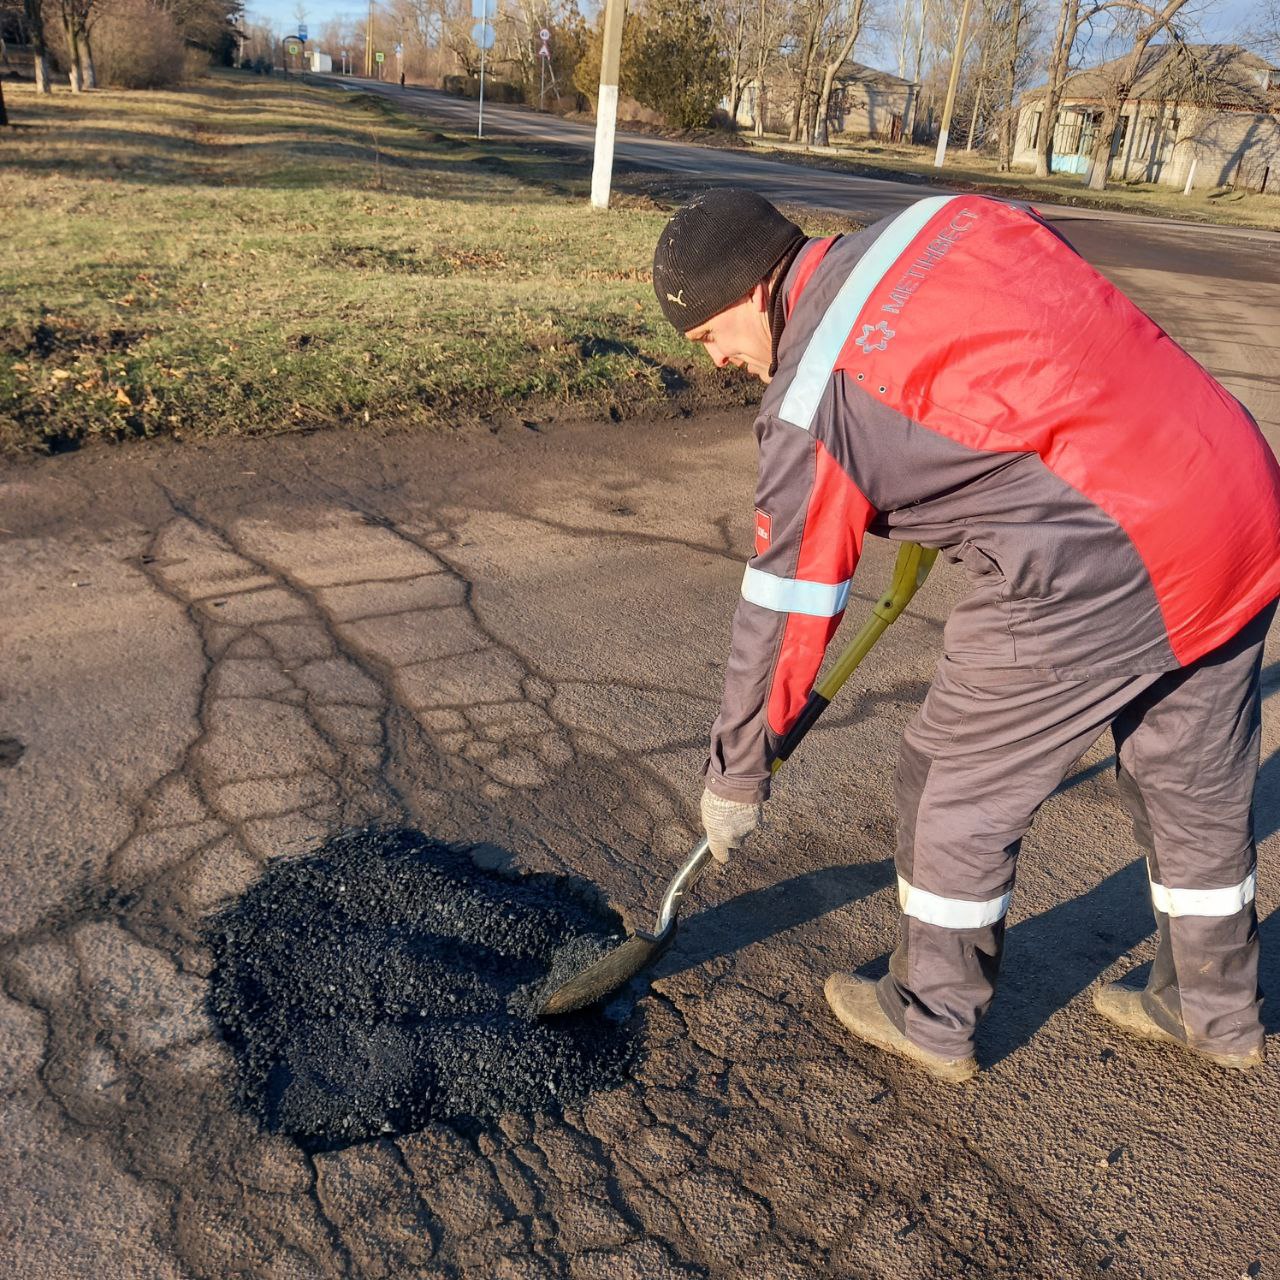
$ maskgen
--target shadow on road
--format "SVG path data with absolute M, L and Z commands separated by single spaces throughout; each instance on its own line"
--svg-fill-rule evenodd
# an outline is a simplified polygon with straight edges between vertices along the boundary
M 989 1017 L 978 1033 L 983 1062 L 991 1066 L 1030 1041 L 1045 1022 L 1091 984 L 1115 962 L 1154 932 L 1145 865 L 1140 857 L 1098 884 L 1093 890 L 1019 924 L 1008 931 L 998 994 Z M 1280 992 L 1280 914 L 1277 910 L 1261 922 L 1259 930 L 1261 945 L 1260 985 L 1263 995 Z M 1280 1001 L 1264 1002 L 1263 1019 L 1267 1033 L 1280 1032 Z M 1080 1016 L 1094 1016 L 1083 1009 Z
M 668 977 L 738 951 L 810 921 L 886 887 L 894 878 L 892 859 L 884 859 L 873 863 L 840 865 L 814 870 L 762 889 L 749 892 L 683 920 L 674 947 L 656 968 L 653 977 Z
M 994 1064 L 1027 1043 L 1051 1016 L 1089 986 L 1103 971 L 1154 931 L 1144 859 L 1138 858 L 1100 882 L 1091 890 L 1008 929 L 997 1000 L 978 1035 L 984 1062 Z

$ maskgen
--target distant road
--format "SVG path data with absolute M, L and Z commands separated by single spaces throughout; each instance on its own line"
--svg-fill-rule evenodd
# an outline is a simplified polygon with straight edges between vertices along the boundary
M 1273 355 L 1280 345 L 1280 237 L 1276 232 L 1185 223 L 1136 215 L 1036 203 L 1092 264 L 1110 276 L 1219 377 L 1265 425 L 1280 429 L 1280 384 Z M 749 187 L 771 199 L 837 212 L 868 224 L 897 212 L 923 197 L 948 192 L 946 185 L 876 179 L 761 157 L 745 150 L 716 148 L 619 131 L 615 154 L 626 163 L 703 180 L 709 185 L 733 183 Z M 484 114 L 486 137 L 593 148 L 594 126 L 534 111 L 486 103 Z M 475 129 L 478 104 L 433 90 L 392 85 L 353 78 L 331 77 L 340 87 L 376 92 L 453 128 Z
M 748 150 L 719 148 L 618 131 L 616 155 L 632 164 L 719 182 L 742 183 L 775 200 L 783 200 L 835 211 L 867 223 L 892 214 L 921 198 L 951 191 L 946 184 L 864 177 L 760 156 Z M 525 108 L 484 104 L 485 135 L 592 148 L 594 144 L 594 126 Z M 376 92 L 452 125 L 475 129 L 478 104 L 435 90 L 410 86 L 402 90 L 398 86 L 350 77 L 331 77 L 341 87 Z M 1164 230 L 1181 227 L 1230 239 L 1280 244 L 1280 234 L 1261 230 L 1186 224 L 1139 215 L 1057 206 L 1037 201 L 1037 208 L 1073 220 L 1115 222 Z M 1280 265 L 1276 266 L 1276 279 L 1280 282 Z

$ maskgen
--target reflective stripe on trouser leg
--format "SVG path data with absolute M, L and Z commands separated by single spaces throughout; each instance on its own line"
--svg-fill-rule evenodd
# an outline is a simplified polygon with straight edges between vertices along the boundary
M 1040 805 L 1120 708 L 1158 678 L 1154 675 L 1096 680 L 1050 680 L 1032 672 L 987 672 L 964 669 L 944 658 L 922 707 L 904 734 L 895 781 L 899 816 L 897 863 L 899 876 L 908 885 L 898 944 L 879 990 L 882 1007 L 914 1044 L 952 1059 L 970 1053 L 975 1026 L 993 998 L 1004 934 L 1004 912 L 1008 906 L 1021 839 Z
M 1134 820 L 1134 835 L 1147 857 L 1159 943 L 1143 1001 L 1152 1017 L 1173 1035 L 1214 1052 L 1248 1053 L 1260 1044 L 1255 848 L 1252 836 L 1252 806 L 1260 739 L 1259 673 L 1263 639 L 1275 609 L 1269 609 L 1224 646 L 1189 668 L 1167 675 L 1115 720 L 1119 789 Z
M 1159 940 L 1144 994 L 1144 1004 L 1153 1019 L 1173 1036 L 1224 1052 L 1248 1052 L 1256 1045 L 1259 1033 L 1257 994 L 1259 954 L 1254 896 L 1256 871 L 1224 895 L 1220 889 L 1206 902 L 1199 893 L 1173 894 L 1156 878 L 1153 842 L 1145 804 L 1133 778 L 1122 766 L 1116 771 L 1120 793 L 1133 818 L 1135 839 L 1146 855 L 1152 902 Z M 1185 1025 L 1179 970 L 1191 975 L 1193 992 Z M 1188 908 L 1198 906 L 1228 907 L 1238 902 L 1238 909 L 1219 914 L 1195 916 Z M 1234 991 L 1239 994 L 1224 1008 L 1216 991 Z M 1214 976 L 1204 1010 L 1207 976 Z M 1178 907 L 1176 917 L 1163 908 Z M 1188 1038 L 1187 1025 L 1196 1029 Z
M 1003 942 L 1004 924 L 1012 886 L 993 898 L 971 901 L 934 893 L 911 884 L 916 855 L 916 823 L 933 761 L 903 739 L 894 783 L 900 824 L 897 855 L 899 905 L 902 912 L 897 944 L 879 991 L 881 1005 L 900 1030 L 920 1046 L 950 1059 L 971 1053 L 973 1029 L 993 998 Z M 1007 854 L 1010 872 L 1016 848 Z

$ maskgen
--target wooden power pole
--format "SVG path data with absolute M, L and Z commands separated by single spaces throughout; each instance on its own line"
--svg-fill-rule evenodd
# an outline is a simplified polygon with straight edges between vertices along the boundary
M 939 168 L 943 166 L 961 66 L 963 62 L 971 4 L 971 0 L 964 0 L 960 21 L 956 47 L 953 55 L 947 95 L 945 102 L 934 165 Z

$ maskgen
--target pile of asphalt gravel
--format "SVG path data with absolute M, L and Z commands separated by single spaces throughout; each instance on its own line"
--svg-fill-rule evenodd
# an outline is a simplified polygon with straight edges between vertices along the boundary
M 313 1150 L 376 1136 L 414 1131 L 435 1120 L 469 1129 L 505 1113 L 543 1111 L 622 1082 L 637 1064 L 641 1036 L 628 1004 L 539 1021 L 533 1014 L 542 995 L 623 938 L 620 920 L 584 881 L 547 875 L 514 876 L 479 868 L 466 849 L 442 844 L 413 831 L 370 827 L 337 835 L 306 858 L 276 863 L 242 898 L 212 921 L 205 937 L 215 954 L 209 1007 L 238 1061 L 241 1099 L 269 1130 L 288 1133 Z

